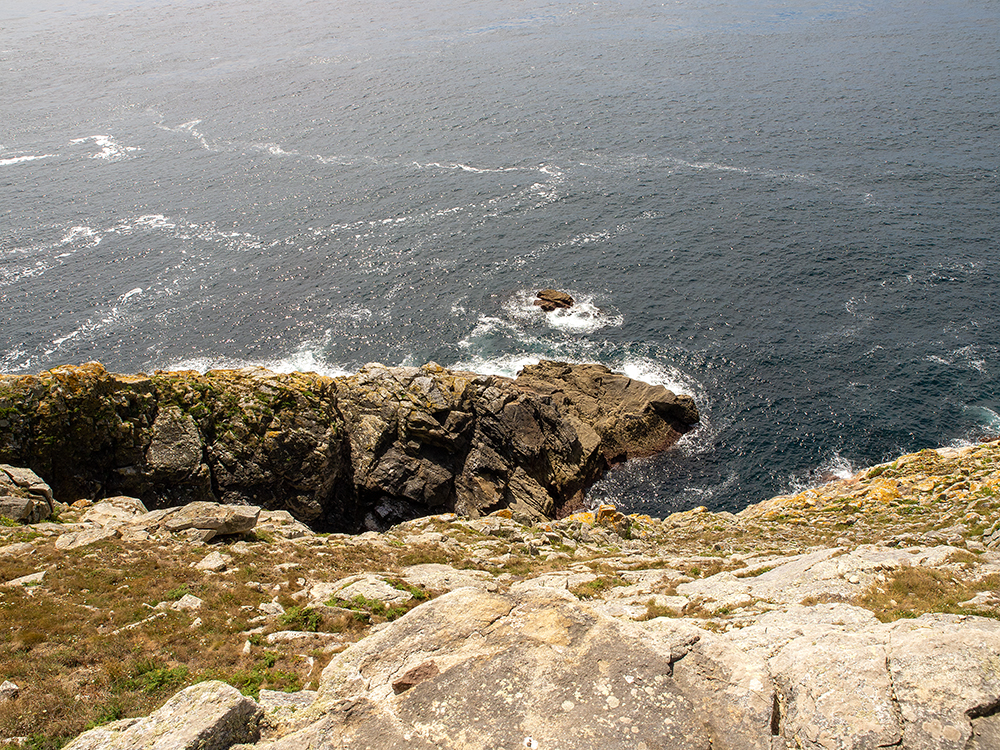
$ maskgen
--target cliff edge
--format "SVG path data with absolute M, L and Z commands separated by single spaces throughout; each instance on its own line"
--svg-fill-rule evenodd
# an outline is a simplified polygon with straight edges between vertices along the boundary
M 34 469 L 64 502 L 122 495 L 135 496 L 151 510 L 201 501 L 256 505 L 271 510 L 284 510 L 318 530 L 352 532 L 381 529 L 415 517 L 453 511 L 469 518 L 508 507 L 522 520 L 545 520 L 581 507 L 584 492 L 615 462 L 664 450 L 699 421 L 693 399 L 616 374 L 602 366 L 543 362 L 526 368 L 514 379 L 448 370 L 432 363 L 419 368 L 367 365 L 354 376 L 331 378 L 308 373 L 280 374 L 261 369 L 165 372 L 134 375 L 110 374 L 98 363 L 56 368 L 38 375 L 0 376 L 0 462 Z

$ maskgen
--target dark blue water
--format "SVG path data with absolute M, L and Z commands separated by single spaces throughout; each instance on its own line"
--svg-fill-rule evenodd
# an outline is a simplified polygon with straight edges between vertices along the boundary
M 795 0 L 560 2 L 327 2 L 319 0 L 7 0 L 0 16 L 0 370 L 24 373 L 94 359 L 117 371 L 249 364 L 341 374 L 371 360 L 393 364 L 438 363 L 509 374 L 539 357 L 598 362 L 696 396 L 704 424 L 669 455 L 629 464 L 598 485 L 591 497 L 658 514 L 698 504 L 730 509 L 915 449 L 977 438 L 1000 430 L 997 239 L 1000 234 L 1000 5 L 990 0 L 929 3 Z M 534 289 L 567 288 L 581 301 L 574 312 L 544 314 L 529 303 Z

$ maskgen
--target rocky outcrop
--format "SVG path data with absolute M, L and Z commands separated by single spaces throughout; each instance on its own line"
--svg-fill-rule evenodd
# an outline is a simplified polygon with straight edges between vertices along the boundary
M 699 420 L 692 399 L 618 375 L 603 367 L 542 362 L 513 379 L 450 371 L 430 363 L 418 369 L 367 365 L 352 377 L 330 378 L 308 373 L 279 374 L 259 369 L 114 375 L 95 363 L 57 368 L 36 376 L 0 376 L 0 460 L 29 467 L 45 478 L 63 501 L 125 495 L 139 498 L 151 511 L 198 501 L 253 505 L 287 512 L 316 528 L 352 531 L 383 528 L 409 518 L 449 511 L 472 517 L 506 507 L 524 519 L 545 519 L 578 507 L 587 488 L 614 462 L 666 449 Z
M 53 497 L 50 487 L 31 470 L 0 463 L 0 516 L 24 523 L 36 523 L 51 516 Z

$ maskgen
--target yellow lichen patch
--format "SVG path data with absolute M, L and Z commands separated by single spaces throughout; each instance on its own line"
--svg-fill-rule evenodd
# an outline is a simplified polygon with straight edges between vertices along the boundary
M 864 494 L 865 499 L 869 501 L 884 504 L 888 504 L 899 498 L 900 494 L 897 482 L 892 479 L 879 478 L 874 480 Z
M 576 513 L 569 516 L 564 520 L 570 521 L 574 521 L 590 525 L 594 525 L 596 522 L 596 517 L 594 512 L 590 511 L 586 511 L 584 512 Z

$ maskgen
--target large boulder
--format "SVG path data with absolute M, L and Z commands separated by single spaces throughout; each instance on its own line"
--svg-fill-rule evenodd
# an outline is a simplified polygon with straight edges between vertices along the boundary
M 300 721 L 311 723 L 275 742 L 257 745 L 262 750 L 298 750 L 302 748 L 452 748 L 464 750 L 533 747 L 669 748 L 679 750 L 709 750 L 713 745 L 713 729 L 671 674 L 675 654 L 668 640 L 645 640 L 637 626 L 610 619 L 577 602 L 570 594 L 540 587 L 505 596 L 463 587 L 426 604 L 336 656 L 323 672 L 319 696 Z
M 165 705 L 148 717 L 136 719 L 124 719 L 86 732 L 66 746 L 64 750 L 227 750 L 235 744 L 256 741 L 259 737 L 259 726 L 263 711 L 254 700 L 242 695 L 236 688 L 218 681 L 207 681 L 186 688 L 167 701 Z

